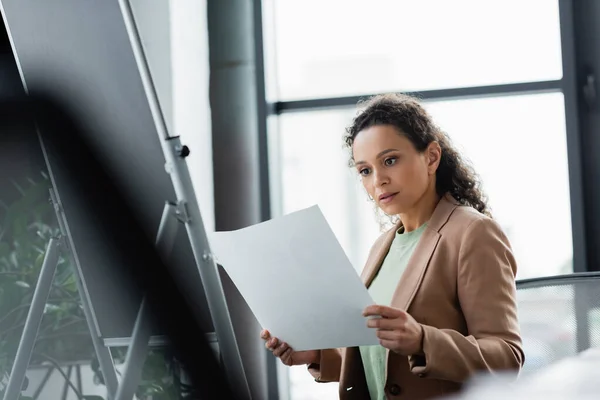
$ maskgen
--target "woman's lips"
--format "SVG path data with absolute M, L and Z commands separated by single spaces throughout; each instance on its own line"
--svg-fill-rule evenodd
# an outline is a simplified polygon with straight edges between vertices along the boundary
M 387 194 L 382 196 L 379 198 L 379 202 L 382 204 L 386 204 L 390 202 L 394 199 L 397 194 L 398 193 L 390 193 L 392 194 Z

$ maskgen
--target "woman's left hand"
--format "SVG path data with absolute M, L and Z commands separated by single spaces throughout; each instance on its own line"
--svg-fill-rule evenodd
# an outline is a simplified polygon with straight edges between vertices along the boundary
M 422 353 L 423 328 L 411 315 L 404 311 L 399 309 L 381 305 L 370 305 L 364 311 L 362 316 L 369 317 L 378 316 L 382 318 L 369 318 L 367 322 L 368 328 L 377 328 L 377 335 L 382 346 L 395 352 L 402 355 L 408 356 Z

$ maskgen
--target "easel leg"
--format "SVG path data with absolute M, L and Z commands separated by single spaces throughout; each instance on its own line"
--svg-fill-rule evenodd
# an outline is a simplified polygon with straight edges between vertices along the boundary
M 122 377 L 122 380 L 118 388 L 115 400 L 128 400 L 132 399 L 139 384 L 141 378 L 143 367 L 147 354 L 150 336 L 150 331 L 148 325 L 148 316 L 146 310 L 146 299 L 144 298 L 141 304 L 135 324 L 131 343 L 127 351 L 125 367 Z
M 95 352 L 98 358 L 101 371 L 107 391 L 108 399 L 113 400 L 119 384 L 112 356 L 109 348 L 105 346 L 96 329 L 94 322 L 92 310 L 85 293 L 85 289 L 83 284 L 72 253 L 70 253 L 71 260 L 73 261 L 74 270 L 73 272 L 84 313 L 87 322 Z M 64 219 L 65 217 L 53 187 L 49 191 L 51 201 L 53 205 L 61 233 L 65 239 L 65 243 L 69 238 Z M 68 251 L 70 252 L 68 244 L 66 246 Z M 42 149 L 44 147 L 42 142 Z
M 146 298 L 144 298 L 139 309 L 134 328 L 130 345 L 126 356 L 125 367 L 120 385 L 114 400 L 132 400 L 140 381 L 143 367 L 147 354 L 150 337 L 149 316 L 146 310 Z M 178 227 L 178 222 L 175 217 L 176 207 L 170 203 L 166 203 L 163 212 L 156 240 L 156 244 L 163 257 L 169 254 L 173 246 Z
M 98 334 L 92 318 L 92 312 L 84 292 L 83 285 L 78 274 L 77 270 L 75 270 L 76 281 L 88 327 L 96 355 L 97 355 L 101 371 L 107 391 L 108 400 L 113 400 L 119 384 L 116 371 L 114 367 L 114 362 L 109 348 L 105 346 Z
M 60 243 L 59 239 L 52 238 L 49 243 L 36 286 L 33 297 L 15 359 L 4 396 L 4 400 L 17 400 L 20 396 L 23 383 L 32 354 L 45 307 L 48 298 L 59 257 L 59 253 Z

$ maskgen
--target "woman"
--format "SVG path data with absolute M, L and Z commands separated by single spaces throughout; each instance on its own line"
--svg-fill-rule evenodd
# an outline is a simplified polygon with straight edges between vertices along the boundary
M 345 139 L 350 150 L 352 163 L 370 197 L 384 213 L 397 219 L 392 229 L 380 236 L 373 246 L 361 276 L 376 304 L 364 309 L 365 323 L 376 331 L 381 345 L 297 352 L 265 330 L 261 334 L 267 347 L 288 366 L 305 364 L 318 382 L 340 381 L 340 399 L 428 399 L 460 390 L 461 384 L 475 373 L 520 369 L 524 361 L 516 309 L 515 290 L 516 263 L 508 240 L 497 223 L 491 217 L 476 176 L 416 99 L 403 95 L 380 95 L 369 100 L 354 120 Z

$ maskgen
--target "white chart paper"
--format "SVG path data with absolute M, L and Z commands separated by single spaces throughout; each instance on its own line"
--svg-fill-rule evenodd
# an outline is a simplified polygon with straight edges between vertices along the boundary
M 375 330 L 366 326 L 367 319 L 362 316 L 362 310 L 374 303 L 317 205 L 288 215 L 235 231 L 209 233 L 209 239 L 213 254 L 226 271 L 246 301 L 262 327 L 290 345 L 295 351 L 335 348 L 379 344 Z

